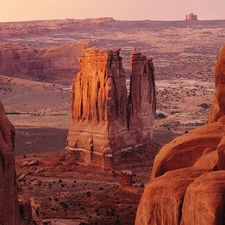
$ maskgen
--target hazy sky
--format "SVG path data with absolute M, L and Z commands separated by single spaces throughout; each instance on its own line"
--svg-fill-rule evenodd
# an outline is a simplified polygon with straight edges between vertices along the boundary
M 46 19 L 58 19 L 73 18 L 77 19 L 103 17 L 112 17 L 118 20 L 141 20 L 145 19 L 156 20 L 183 20 L 186 14 L 188 14 L 192 12 L 198 15 L 199 20 L 220 19 L 225 19 L 225 0 L 0 0 L 0 22 L 11 21 L 37 20 Z

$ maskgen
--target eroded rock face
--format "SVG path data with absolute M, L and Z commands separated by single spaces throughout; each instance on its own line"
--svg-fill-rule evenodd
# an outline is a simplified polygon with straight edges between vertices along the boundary
M 13 155 L 14 147 L 14 139 L 15 131 L 13 126 L 6 116 L 2 103 L 0 101 L 0 162 L 1 160 L 0 169 L 0 224 L 14 225 L 21 224 L 26 224 L 31 220 L 31 215 L 25 218 L 24 220 L 23 215 L 27 215 L 27 211 L 23 211 L 19 206 L 18 197 L 18 189 L 16 181 L 15 166 L 14 153 Z M 29 200 L 26 200 L 27 204 L 29 204 Z
M 214 101 L 210 113 L 211 123 L 198 128 L 185 135 L 180 136 L 162 148 L 155 159 L 152 172 L 151 179 L 145 189 L 139 205 L 136 217 L 136 225 L 154 225 L 158 224 L 165 225 L 171 224 L 176 225 L 189 225 L 193 224 L 198 225 L 220 225 L 224 224 L 225 194 L 225 187 L 224 183 L 225 173 L 225 153 L 224 149 L 225 143 L 225 102 L 223 94 L 225 59 L 225 48 L 224 46 L 219 57 L 215 71 L 216 85 L 216 92 Z
M 78 58 L 83 54 L 83 50 L 89 47 L 96 46 L 93 42 L 80 42 L 73 45 L 65 45 L 53 47 L 45 48 L 36 48 L 36 49 L 23 45 L 19 43 L 8 44 L 4 44 L 0 45 L 0 73 L 7 75 L 14 76 L 14 75 L 28 78 L 31 77 L 35 79 L 50 81 L 56 81 L 64 78 L 65 77 L 73 78 L 75 73 L 77 73 L 79 67 L 78 62 Z
M 122 59 L 119 53 L 120 50 L 98 49 L 90 49 L 84 51 L 84 55 L 80 60 L 80 71 L 75 78 L 73 82 L 72 99 L 72 118 L 67 139 L 67 149 L 72 150 L 80 151 L 83 159 L 85 163 L 98 165 L 105 169 L 109 169 L 112 167 L 113 155 L 122 149 L 140 144 L 147 143 L 153 139 L 153 126 L 155 106 L 155 95 L 154 68 L 151 60 L 137 52 L 133 52 L 131 56 L 131 67 L 132 69 L 130 94 L 127 98 L 126 81 L 122 64 Z
M 175 174 L 174 171 L 168 172 L 161 176 L 157 178 L 152 179 L 146 186 L 139 205 L 136 218 L 135 224 L 138 225 L 144 224 L 147 225 L 159 225 L 157 224 L 166 225 L 170 224 L 173 225 L 179 225 L 182 212 L 181 210 L 185 193 L 188 186 L 198 177 L 205 172 L 209 171 L 202 169 L 200 170 L 196 168 L 188 167 L 189 168 L 177 169 Z
M 214 76 L 216 89 L 214 99 L 212 105 L 210 109 L 209 116 L 209 122 L 216 122 L 221 116 L 225 115 L 225 71 L 225 44 L 222 48 L 216 64 Z

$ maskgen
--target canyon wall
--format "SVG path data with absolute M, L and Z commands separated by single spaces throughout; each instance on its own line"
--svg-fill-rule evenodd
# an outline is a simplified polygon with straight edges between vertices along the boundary
M 32 48 L 28 46 L 23 45 L 19 43 L 0 44 L 0 73 L 6 75 L 19 77 L 24 78 L 55 82 L 62 82 L 59 80 L 64 80 L 64 78 L 69 78 L 73 79 L 74 75 L 78 72 L 79 67 L 78 62 L 78 58 L 83 55 L 83 50 L 89 47 L 95 46 L 94 42 L 79 42 L 73 45 L 65 45 L 52 47 L 40 48 Z
M 223 225 L 225 220 L 225 166 L 225 110 L 224 112 L 225 104 L 224 73 L 225 61 L 225 47 L 224 45 L 218 59 L 215 71 L 215 78 L 216 88 L 215 97 L 211 109 L 209 113 L 210 123 L 197 128 L 189 133 L 176 138 L 172 142 L 165 145 L 156 156 L 154 162 L 150 181 L 146 186 L 138 207 L 135 224 L 138 225 L 158 225 L 156 224 L 166 225 L 170 224 L 177 225 Z
M 131 56 L 131 80 L 130 95 L 127 97 L 126 81 L 124 73 L 119 49 L 99 49 L 93 48 L 84 51 L 84 56 L 80 58 L 80 70 L 73 81 L 72 98 L 72 118 L 67 139 L 67 149 L 81 152 L 84 163 L 97 165 L 105 169 L 111 169 L 113 162 L 113 155 L 128 147 L 132 147 L 139 144 L 144 144 L 153 140 L 153 126 L 155 107 L 155 95 L 154 68 L 151 59 L 148 59 L 140 53 L 134 51 Z
M 0 224 L 11 225 L 28 224 L 31 219 L 31 209 L 28 197 L 24 203 L 18 201 L 18 197 L 19 195 L 21 200 L 23 196 L 22 192 L 18 194 L 19 193 L 16 180 L 15 165 L 15 161 L 13 152 L 14 150 L 14 146 L 15 138 L 14 140 L 15 132 L 14 127 L 8 119 L 5 113 L 4 108 L 1 102 L 0 103 L 0 159 L 1 163 L 0 168 Z M 28 208 L 24 209 L 24 204 L 28 205 Z

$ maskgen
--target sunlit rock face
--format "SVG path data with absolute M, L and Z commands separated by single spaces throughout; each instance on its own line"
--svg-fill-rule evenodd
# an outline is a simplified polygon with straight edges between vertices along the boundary
M 15 165 L 15 161 L 13 151 L 14 153 L 14 146 L 15 138 L 14 140 L 15 132 L 14 127 L 8 119 L 5 113 L 3 105 L 0 100 L 0 162 L 1 160 L 0 167 L 0 224 L 8 225 L 27 224 L 31 221 L 31 212 L 30 201 L 28 195 L 24 203 L 19 204 L 18 197 L 18 189 L 16 180 Z M 24 211 L 24 204 L 28 205 Z M 19 196 L 21 197 L 24 195 L 20 192 Z
M 225 185 L 224 181 L 225 177 L 225 112 L 225 100 L 223 90 L 225 71 L 225 47 L 223 47 L 217 62 L 215 73 L 216 93 L 209 115 L 210 123 L 195 129 L 187 134 L 181 136 L 164 146 L 161 149 L 155 158 L 150 181 L 146 186 L 137 210 L 135 225 L 166 225 L 170 224 L 177 225 L 212 225 L 220 225 L 224 224 L 225 218 Z
M 127 97 L 126 81 L 124 73 L 119 49 L 99 49 L 93 48 L 84 51 L 84 55 L 80 59 L 80 70 L 73 81 L 72 100 L 72 118 L 67 139 L 67 149 L 73 150 L 81 152 L 84 163 L 98 165 L 104 169 L 108 169 L 112 168 L 113 160 L 113 155 L 128 147 L 132 147 L 139 144 L 144 144 L 153 140 L 153 124 L 155 108 L 155 95 L 154 68 L 151 59 L 148 59 L 140 53 L 134 51 L 131 56 L 131 80 L 130 95 Z
M 225 44 L 222 49 L 219 56 L 217 62 L 215 69 L 214 77 L 215 81 L 215 85 L 216 89 L 214 99 L 212 105 L 210 109 L 209 116 L 209 122 L 216 122 L 221 116 L 225 115 Z

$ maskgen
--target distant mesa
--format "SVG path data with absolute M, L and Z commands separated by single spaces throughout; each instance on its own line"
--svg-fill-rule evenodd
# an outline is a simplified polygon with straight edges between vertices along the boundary
M 78 42 L 72 45 L 67 44 L 59 46 L 48 47 L 42 48 L 32 48 L 28 46 L 18 43 L 12 43 L 0 44 L 0 73 L 5 75 L 12 76 L 29 79 L 34 79 L 42 81 L 61 82 L 59 81 L 68 78 L 72 79 L 79 69 L 78 59 L 83 53 L 84 49 L 92 47 L 97 47 L 95 43 L 88 41 L 81 41 L 83 42 Z
M 153 126 L 156 103 L 155 92 L 154 67 L 151 59 L 134 50 L 130 56 L 131 66 L 130 93 L 127 97 L 126 80 L 122 64 L 122 58 L 120 55 L 120 49 L 102 49 L 92 48 L 84 51 L 84 55 L 80 59 L 80 70 L 73 81 L 72 98 L 72 118 L 67 139 L 67 149 L 72 155 L 72 152 L 80 154 L 81 163 L 94 165 L 100 167 L 105 170 L 110 170 L 113 166 L 114 155 L 138 145 L 143 145 L 153 140 Z
M 21 225 L 30 224 L 32 215 L 31 210 L 30 198 L 18 185 L 16 181 L 15 164 L 14 152 L 15 140 L 15 130 L 13 124 L 9 120 L 5 112 L 3 105 L 0 100 L 0 162 L 1 160 L 0 169 L 0 203 L 1 201 L 0 208 L 0 224 L 11 225 Z
M 191 13 L 188 15 L 186 15 L 186 19 L 184 20 L 189 21 L 197 21 L 198 20 L 197 15 L 193 14 L 195 13 Z

